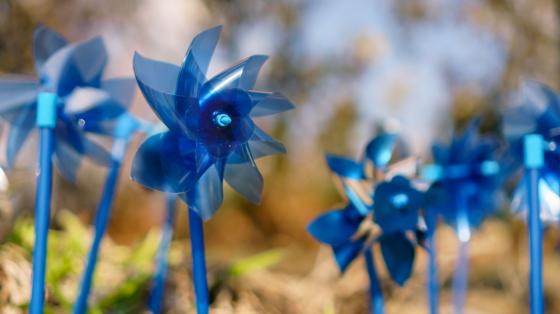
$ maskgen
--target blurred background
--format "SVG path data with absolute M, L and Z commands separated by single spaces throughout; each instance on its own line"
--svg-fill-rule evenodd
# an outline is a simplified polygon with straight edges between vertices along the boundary
M 328 248 L 319 246 L 306 232 L 306 225 L 320 213 L 333 208 L 345 201 L 324 163 L 324 152 L 359 157 L 366 142 L 380 130 L 397 131 L 404 137 L 412 152 L 428 162 L 431 142 L 448 139 L 454 127 L 461 128 L 472 116 L 482 116 L 484 132 L 497 132 L 500 127 L 499 113 L 522 78 L 536 79 L 557 88 L 560 71 L 560 1 L 552 0 L 357 0 L 353 1 L 163 0 L 0 0 L 0 73 L 33 73 L 32 32 L 42 22 L 74 41 L 102 34 L 110 55 L 106 77 L 132 76 L 132 56 L 135 50 L 151 58 L 179 64 L 194 34 L 221 23 L 225 29 L 209 71 L 210 76 L 250 54 L 267 54 L 271 57 L 260 74 L 259 89 L 280 91 L 296 103 L 296 110 L 257 122 L 287 146 L 289 155 L 266 158 L 258 162 L 266 181 L 261 205 L 255 207 L 227 188 L 223 207 L 205 227 L 213 313 L 367 313 L 367 278 L 362 262 L 358 261 L 341 277 Z M 91 299 L 92 313 L 142 313 L 145 308 L 161 225 L 165 216 L 164 195 L 144 189 L 129 179 L 130 160 L 142 139 L 138 137 L 131 148 L 123 172 Z M 487 221 L 473 237 L 467 313 L 527 313 L 527 248 L 524 224 L 510 216 L 506 203 L 501 213 Z M 76 186 L 55 178 L 55 200 L 48 266 L 48 313 L 68 313 L 74 300 L 91 238 L 91 223 L 106 171 L 85 161 Z M 28 301 L 33 233 L 31 214 L 34 202 L 34 168 L 36 143 L 30 141 L 16 170 L 10 173 L 0 215 L 0 313 L 24 313 Z M 164 305 L 166 313 L 194 313 L 186 208 L 180 203 L 170 260 L 171 266 Z M 414 275 L 403 289 L 389 282 L 384 266 L 380 265 L 388 313 L 427 313 L 425 286 L 426 251 L 418 250 Z M 560 266 L 558 230 L 549 227 L 545 235 L 545 268 L 546 312 L 560 313 L 560 281 L 555 277 Z M 451 277 L 456 258 L 456 238 L 450 229 L 444 226 L 437 231 L 442 290 L 441 313 L 451 313 Z M 155 122 L 155 117 L 139 92 L 131 111 L 141 117 Z

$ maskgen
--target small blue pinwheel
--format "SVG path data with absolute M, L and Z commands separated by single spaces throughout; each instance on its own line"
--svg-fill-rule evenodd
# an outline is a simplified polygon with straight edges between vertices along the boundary
M 432 148 L 433 157 L 435 164 L 425 167 L 423 177 L 434 180 L 427 196 L 428 226 L 434 228 L 436 216 L 441 215 L 448 224 L 456 230 L 460 240 L 469 241 L 471 229 L 479 226 L 485 218 L 496 211 L 498 206 L 497 192 L 501 185 L 502 174 L 498 163 L 499 143 L 489 136 L 481 136 L 478 130 L 480 121 L 476 119 L 470 123 L 462 134 L 454 136 L 448 146 L 441 144 L 434 144 Z
M 133 79 L 121 78 L 101 80 L 107 60 L 107 55 L 102 39 L 98 37 L 77 43 L 70 44 L 60 35 L 44 26 L 39 26 L 34 34 L 33 51 L 38 79 L 10 76 L 0 77 L 0 116 L 10 124 L 7 142 L 7 165 L 10 169 L 15 164 L 16 156 L 35 125 L 37 110 L 36 102 L 40 92 L 50 92 L 56 94 L 58 101 L 57 120 L 54 132 L 56 138 L 54 150 L 55 162 L 62 175 L 69 180 L 74 181 L 81 157 L 85 156 L 102 165 L 109 166 L 111 162 L 110 154 L 93 141 L 84 136 L 86 132 L 110 136 L 117 117 L 122 114 L 131 103 L 135 88 Z
M 525 81 L 518 96 L 520 100 L 517 104 L 504 112 L 504 133 L 508 141 L 510 154 L 516 162 L 514 164 L 514 169 L 520 169 L 523 164 L 523 137 L 529 134 L 539 134 L 545 142 L 544 151 L 544 165 L 540 171 L 539 178 L 540 217 L 544 224 L 554 224 L 560 222 L 560 154 L 558 148 L 560 144 L 560 95 L 548 86 L 534 81 Z M 512 210 L 526 219 L 528 210 L 527 191 L 525 184 L 528 175 L 524 175 L 515 190 L 513 195 Z
M 267 57 L 260 55 L 252 56 L 211 78 L 206 79 L 206 72 L 220 35 L 221 27 L 216 27 L 198 34 L 193 40 L 180 67 L 166 63 L 145 58 L 136 53 L 134 57 L 134 70 L 137 82 L 148 103 L 169 130 L 149 137 L 140 147 L 133 161 L 131 175 L 134 180 L 149 188 L 175 194 L 188 203 L 193 263 L 193 276 L 198 314 L 208 313 L 208 292 L 206 276 L 202 219 L 210 219 L 221 205 L 223 198 L 223 180 L 251 202 L 258 203 L 262 194 L 263 179 L 255 163 L 255 159 L 274 154 L 285 153 L 285 147 L 255 125 L 251 118 L 279 113 L 293 108 L 292 103 L 280 94 L 253 90 L 260 69 Z
M 430 304 L 432 313 L 437 312 L 437 304 L 438 286 L 437 282 L 434 231 L 437 225 L 437 219 L 441 216 L 456 232 L 460 241 L 458 262 L 456 268 L 454 280 L 454 297 L 455 311 L 459 313 L 463 312 L 467 286 L 468 270 L 468 243 L 471 237 L 472 229 L 480 226 L 484 219 L 497 210 L 498 206 L 497 197 L 503 176 L 498 160 L 498 142 L 489 136 L 480 136 L 479 131 L 479 119 L 474 119 L 462 134 L 454 136 L 448 146 L 441 144 L 434 144 L 432 151 L 435 165 L 426 166 L 423 170 L 423 177 L 433 181 L 426 195 L 424 207 L 426 211 L 426 218 L 431 255 L 429 264 L 430 292 Z
M 285 148 L 253 123 L 252 118 L 278 113 L 294 108 L 290 101 L 278 93 L 270 93 L 253 90 L 259 70 L 268 57 L 260 55 L 251 56 L 210 79 L 206 80 L 206 72 L 222 28 L 216 27 L 201 33 L 194 38 L 181 67 L 145 58 L 136 53 L 134 57 L 134 70 L 138 84 L 149 104 L 169 130 L 148 138 L 139 149 L 133 162 L 132 179 L 149 188 L 172 193 L 181 193 L 181 197 L 188 200 L 189 206 L 204 219 L 209 219 L 221 205 L 223 196 L 222 189 L 223 178 L 235 190 L 252 202 L 259 203 L 261 194 L 263 179 L 253 160 L 269 155 L 285 153 Z
M 388 164 L 397 156 L 395 147 L 398 143 L 396 134 L 383 134 L 376 137 L 367 145 L 364 156 L 359 162 L 340 156 L 327 155 L 327 163 L 335 175 L 340 178 L 349 202 L 344 208 L 327 212 L 310 223 L 307 230 L 318 240 L 332 247 L 339 268 L 343 272 L 360 254 L 364 254 L 370 282 L 370 289 L 372 300 L 372 309 L 376 313 L 383 311 L 383 297 L 374 265 L 371 247 L 373 243 L 379 243 L 385 264 L 393 281 L 403 286 L 411 274 L 415 256 L 416 245 L 420 242 L 423 230 L 419 227 L 420 219 L 420 208 L 423 203 L 423 196 L 408 179 L 399 174 L 402 170 L 403 163 Z M 373 222 L 377 224 L 377 229 L 368 226 L 369 218 L 373 213 Z M 373 173 L 368 173 L 369 164 L 373 165 Z M 373 192 L 369 192 L 369 188 L 373 188 Z

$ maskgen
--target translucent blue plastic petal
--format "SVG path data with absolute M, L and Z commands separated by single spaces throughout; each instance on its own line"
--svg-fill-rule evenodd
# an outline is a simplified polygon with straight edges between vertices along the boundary
M 362 163 L 356 162 L 343 156 L 339 156 L 328 154 L 326 156 L 326 160 L 329 167 L 335 174 L 341 177 L 346 178 L 360 180 L 365 178 L 364 167 Z
M 62 141 L 55 141 L 55 147 L 54 151 L 53 160 L 60 174 L 68 181 L 73 183 L 77 181 L 76 180 L 77 172 L 80 166 L 81 160 L 81 156 L 71 147 Z
M 38 94 L 38 90 L 39 86 L 37 82 L 33 80 L 20 77 L 10 76 L 8 77 L 0 77 L 0 115 L 6 112 L 35 102 Z
M 115 103 L 105 103 L 107 104 L 100 105 L 81 113 L 73 115 L 75 119 L 81 127 L 81 131 L 111 136 L 113 132 L 114 126 L 118 117 L 126 112 L 124 108 Z
M 184 138 L 182 138 L 172 132 L 164 132 L 150 137 L 142 143 L 135 155 L 132 163 L 131 176 L 133 180 L 149 188 L 162 191 L 174 193 L 180 193 L 192 189 L 196 182 L 197 178 L 195 147 L 195 143 Z
M 206 220 L 210 219 L 221 206 L 223 199 L 223 180 L 225 160 L 220 160 L 204 172 L 196 184 L 194 188 L 193 188 L 185 194 L 180 195 L 181 198 L 185 200 L 185 195 L 189 207 L 199 214 L 202 219 Z
M 251 152 L 249 146 L 246 144 L 240 146 L 240 157 L 246 162 L 238 163 L 230 163 L 230 158 L 227 159 L 224 177 L 227 183 L 236 191 L 251 202 L 255 204 L 261 203 L 260 202 L 263 186 L 263 178 L 255 163 Z
M 200 92 L 200 102 L 204 102 L 213 97 L 219 94 L 225 90 L 234 89 L 250 90 L 254 87 L 258 73 L 261 67 L 266 60 L 268 56 L 260 55 L 255 55 L 244 60 L 212 78 L 205 83 L 203 85 Z
M 254 163 L 250 162 L 243 163 L 229 164 L 226 165 L 224 177 L 227 183 L 237 192 L 252 203 L 256 204 L 260 203 L 263 186 L 263 178 L 260 172 Z
M 107 54 L 103 42 L 99 36 L 92 39 L 67 46 L 57 51 L 44 63 L 39 72 L 41 83 L 47 90 L 51 90 L 57 93 L 61 97 L 68 95 L 76 86 L 99 86 L 102 74 L 107 61 Z
M 177 110 L 177 103 L 189 103 L 195 106 L 198 102 L 194 99 L 185 98 L 180 96 L 174 95 L 177 76 L 179 71 L 178 67 L 144 58 L 138 54 L 134 55 L 134 70 L 137 82 L 142 92 L 148 103 L 159 118 L 170 130 L 177 132 L 190 133 L 182 119 L 183 112 L 179 113 Z
M 538 186 L 539 187 L 540 203 L 540 217 L 544 224 L 551 224 L 560 222 L 560 178 L 556 172 L 546 169 L 542 171 Z M 524 219 L 527 219 L 528 205 L 527 199 L 526 178 L 524 175 L 519 181 L 519 183 L 515 190 L 511 207 L 513 211 Z
M 106 49 L 102 38 L 98 36 L 88 40 L 74 44 L 74 51 L 72 55 L 73 59 L 73 64 L 78 70 L 83 83 L 88 86 L 99 86 L 100 84 L 104 69 L 107 63 L 108 57 Z
M 310 234 L 320 242 L 335 246 L 344 244 L 349 241 L 359 228 L 361 221 L 358 219 L 353 219 L 348 215 L 347 210 L 343 209 L 339 210 L 335 210 L 322 214 L 308 225 L 307 229 Z
M 271 115 L 290 110 L 294 108 L 294 106 L 292 102 L 280 93 L 275 93 L 255 91 L 250 91 L 248 92 L 253 104 L 253 108 L 249 114 L 253 117 L 258 117 Z
M 376 136 L 373 140 L 369 142 L 366 148 L 365 154 L 367 159 L 369 159 L 376 167 L 381 168 L 385 168 L 392 158 L 392 153 L 398 137 L 394 134 L 381 134 L 383 135 Z
M 379 239 L 382 255 L 390 275 L 393 280 L 394 281 L 402 287 L 410 277 L 412 273 L 415 256 L 415 245 L 406 237 L 404 233 L 396 233 L 389 235 L 384 235 Z
M 11 127 L 8 133 L 7 144 L 7 167 L 11 168 L 14 166 L 18 152 L 20 151 L 23 144 L 28 137 L 30 133 L 33 129 L 35 125 L 36 116 L 35 112 L 32 107 L 28 107 L 23 109 L 16 114 L 14 118 L 11 122 Z
M 363 237 L 355 241 L 348 242 L 344 244 L 335 246 L 332 247 L 334 252 L 336 261 L 341 271 L 341 272 L 345 272 L 348 267 L 356 258 L 363 250 L 366 239 L 367 238 Z
M 66 39 L 59 34 L 44 25 L 40 25 L 34 32 L 33 37 L 33 53 L 35 65 L 38 72 L 39 70 L 47 59 L 57 51 L 67 45 Z
M 222 27 L 218 26 L 200 33 L 193 39 L 184 59 L 177 82 L 176 94 L 192 97 L 196 97 L 202 84 L 206 79 L 206 73 L 211 59 L 218 42 Z
M 101 146 L 86 137 L 82 135 L 83 138 L 84 156 L 88 157 L 89 159 L 102 166 L 109 167 L 112 161 L 112 157 L 110 153 Z
M 133 67 L 136 79 L 140 83 L 149 87 L 157 92 L 173 95 L 176 94 L 177 84 L 178 78 L 181 70 L 178 66 L 168 63 L 147 58 L 135 52 L 133 59 Z
M 128 108 L 132 104 L 136 90 L 136 83 L 135 79 L 131 78 L 114 78 L 112 79 L 108 79 L 101 82 L 101 89 L 105 90 L 112 98 L 125 108 Z

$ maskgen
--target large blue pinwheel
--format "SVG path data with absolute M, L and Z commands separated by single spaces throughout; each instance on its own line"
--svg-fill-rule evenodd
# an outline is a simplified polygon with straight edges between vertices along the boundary
M 54 133 L 56 138 L 54 145 L 54 160 L 62 175 L 73 182 L 82 157 L 85 156 L 100 164 L 107 166 L 111 163 L 110 155 L 98 144 L 83 135 L 87 132 L 110 136 L 111 125 L 120 114 L 124 112 L 131 101 L 135 88 L 133 79 L 121 78 L 101 80 L 107 60 L 107 55 L 102 39 L 97 37 L 84 41 L 70 44 L 60 35 L 46 27 L 40 25 L 34 33 L 33 49 L 37 79 L 10 76 L 0 77 L 0 116 L 10 124 L 7 142 L 7 167 L 13 167 L 17 155 L 28 136 L 35 127 L 37 108 L 36 104 L 39 93 L 43 91 L 56 94 L 58 100 L 57 117 Z
M 420 238 L 415 236 L 410 237 L 409 233 L 415 235 L 422 232 L 419 227 L 419 210 L 422 203 L 422 194 L 414 188 L 409 180 L 397 174 L 399 170 L 388 166 L 391 160 L 401 156 L 396 155 L 395 147 L 398 142 L 395 134 L 383 134 L 376 137 L 367 145 L 364 156 L 360 163 L 341 156 L 327 155 L 327 162 L 333 173 L 341 179 L 349 204 L 342 209 L 333 210 L 322 215 L 309 224 L 308 231 L 318 240 L 332 247 L 339 268 L 344 272 L 351 262 L 363 253 L 366 261 L 366 265 L 370 279 L 370 289 L 372 300 L 372 310 L 376 313 L 383 311 L 383 298 L 373 261 L 371 246 L 374 242 L 380 244 L 383 258 L 392 279 L 402 286 L 411 275 L 415 254 L 415 250 Z M 373 222 L 378 225 L 379 229 L 366 228 L 369 217 L 373 212 Z M 373 173 L 368 173 L 369 164 L 373 165 Z M 368 188 L 374 188 L 372 193 Z
M 514 192 L 512 209 L 527 219 L 529 230 L 530 270 L 530 304 L 532 313 L 544 313 L 544 290 L 542 280 L 542 223 L 555 223 L 559 221 L 560 215 L 560 156 L 558 148 L 560 141 L 560 95 L 550 87 L 534 81 L 524 81 L 517 95 L 515 105 L 508 108 L 504 113 L 503 130 L 508 141 L 510 154 L 517 163 L 518 168 L 524 167 L 524 174 Z
M 150 137 L 140 147 L 133 161 L 132 178 L 146 187 L 170 193 L 176 193 L 188 203 L 189 207 L 197 308 L 200 313 L 206 313 L 208 306 L 201 219 L 209 219 L 221 205 L 223 198 L 222 184 L 224 179 L 235 190 L 252 202 L 258 203 L 262 192 L 263 179 L 255 163 L 256 158 L 285 152 L 285 147 L 256 126 L 251 118 L 270 115 L 294 108 L 291 102 L 280 94 L 253 90 L 259 71 L 267 57 L 260 55 L 252 56 L 209 79 L 206 78 L 206 72 L 221 32 L 221 27 L 215 27 L 199 34 L 193 40 L 180 67 L 174 65 L 145 58 L 138 54 L 134 55 L 134 70 L 138 84 L 150 106 L 169 130 Z
M 497 210 L 497 193 L 501 183 L 502 175 L 498 161 L 498 142 L 491 137 L 479 135 L 479 120 L 477 119 L 471 122 L 463 133 L 453 137 L 449 145 L 435 144 L 432 150 L 435 165 L 424 168 L 424 177 L 435 180 L 427 193 L 425 208 L 427 213 L 426 219 L 432 240 L 438 217 L 442 217 L 456 231 L 460 243 L 459 258 L 454 281 L 454 300 L 457 313 L 463 311 L 468 272 L 468 244 L 473 228 L 477 228 L 485 218 Z M 435 242 L 431 241 L 432 258 L 435 258 Z M 431 283 L 433 289 L 436 283 Z

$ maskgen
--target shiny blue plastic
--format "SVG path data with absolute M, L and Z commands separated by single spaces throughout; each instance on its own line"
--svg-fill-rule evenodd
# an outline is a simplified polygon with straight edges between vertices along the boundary
M 106 232 L 117 187 L 122 164 L 127 148 L 130 139 L 132 135 L 139 131 L 145 131 L 143 123 L 129 114 L 125 112 L 118 117 L 112 131 L 114 138 L 111 152 L 112 162 L 104 184 L 99 204 L 96 210 L 95 227 L 94 238 L 90 249 L 78 295 L 73 308 L 73 313 L 84 313 L 87 309 L 87 304 L 91 288 L 96 265 L 102 240 Z
M 51 210 L 52 174 L 52 164 L 51 159 L 54 142 L 53 128 L 40 128 L 39 167 L 40 171 L 37 180 L 36 200 L 35 211 L 35 236 L 33 250 L 32 289 L 29 312 L 32 314 L 43 314 L 43 310 L 45 294 L 45 279 L 47 254 L 48 232 L 50 221 Z
M 454 304 L 456 313 L 463 311 L 468 279 L 468 257 L 466 249 L 471 236 L 472 229 L 480 226 L 484 219 L 498 209 L 497 194 L 504 176 L 504 170 L 499 166 L 498 145 L 496 140 L 479 134 L 479 119 L 474 119 L 467 127 L 463 133 L 454 135 L 449 145 L 435 144 L 432 149 L 433 157 L 435 164 L 430 167 L 438 171 L 430 170 L 429 173 L 437 173 L 437 176 L 430 176 L 435 180 L 430 187 L 425 197 L 424 207 L 426 211 L 426 223 L 428 227 L 428 233 L 432 243 L 438 218 L 442 217 L 454 229 L 461 244 L 461 254 L 459 258 L 454 277 Z M 437 277 L 435 247 L 431 246 L 429 285 L 430 304 L 432 312 L 437 311 L 437 286 L 435 281 Z
M 376 168 L 384 173 L 389 170 L 389 163 L 395 156 L 396 141 L 398 137 L 392 134 L 381 134 L 370 141 L 366 148 L 363 161 L 357 162 L 342 156 L 327 155 L 326 159 L 329 167 L 334 174 L 341 179 L 349 204 L 343 209 L 338 209 L 323 214 L 311 222 L 308 227 L 308 231 L 320 242 L 330 245 L 334 252 L 337 263 L 342 273 L 361 254 L 369 251 L 371 244 L 371 236 L 380 245 L 383 258 L 392 279 L 400 285 L 404 285 L 412 273 L 412 268 L 415 258 L 416 245 L 423 242 L 425 230 L 419 228 L 420 208 L 423 204 L 423 194 L 414 188 L 411 182 L 403 176 L 397 175 L 389 179 L 383 179 L 379 182 L 379 173 L 372 177 L 366 174 L 367 161 L 371 162 Z M 360 231 L 360 227 L 365 220 L 369 213 L 373 213 L 373 219 L 383 232 L 379 235 L 373 234 L 371 228 Z M 359 184 L 366 182 L 362 187 L 374 186 L 372 191 L 366 191 L 373 199 L 373 206 L 367 202 L 348 180 L 354 181 Z
M 269 155 L 284 153 L 285 148 L 256 126 L 251 118 L 272 114 L 291 109 L 293 105 L 280 94 L 263 92 L 253 90 L 260 69 L 267 57 L 258 55 L 250 57 L 209 79 L 205 76 L 208 66 L 218 41 L 221 27 L 216 27 L 200 33 L 193 39 L 181 66 L 148 59 L 136 53 L 134 57 L 134 70 L 138 84 L 148 103 L 169 131 L 151 136 L 140 147 L 133 161 L 132 178 L 148 188 L 178 194 L 184 200 L 191 193 L 189 206 L 205 220 L 210 218 L 220 206 L 223 198 L 222 185 L 224 179 L 235 190 L 251 202 L 258 203 L 261 195 L 263 179 L 253 160 Z
M 175 194 L 166 194 L 166 217 L 165 222 L 162 228 L 162 235 L 159 247 L 158 248 L 155 272 L 153 278 L 153 286 L 150 292 L 150 296 L 148 304 L 148 308 L 152 314 L 158 314 L 162 312 L 162 307 L 165 289 L 165 284 L 168 266 L 168 256 L 171 243 L 173 236 L 174 225 L 176 213 L 176 200 L 177 198 Z
M 14 76 L 5 76 L 0 78 L 0 117 L 11 125 L 7 139 L 7 167 L 13 167 L 17 156 L 23 144 L 35 127 L 34 123 L 37 113 L 36 101 L 40 91 L 46 91 L 56 94 L 58 101 L 57 117 L 54 132 L 55 138 L 53 159 L 61 174 L 73 182 L 82 157 L 87 157 L 99 164 L 109 166 L 111 162 L 110 154 L 100 146 L 84 135 L 89 132 L 102 135 L 111 135 L 114 119 L 124 112 L 131 102 L 134 91 L 134 80 L 121 78 L 116 79 L 102 80 L 103 71 L 107 62 L 107 56 L 104 44 L 100 37 L 71 44 L 66 42 L 63 37 L 44 26 L 40 26 L 35 32 L 33 47 L 37 79 L 26 78 Z

